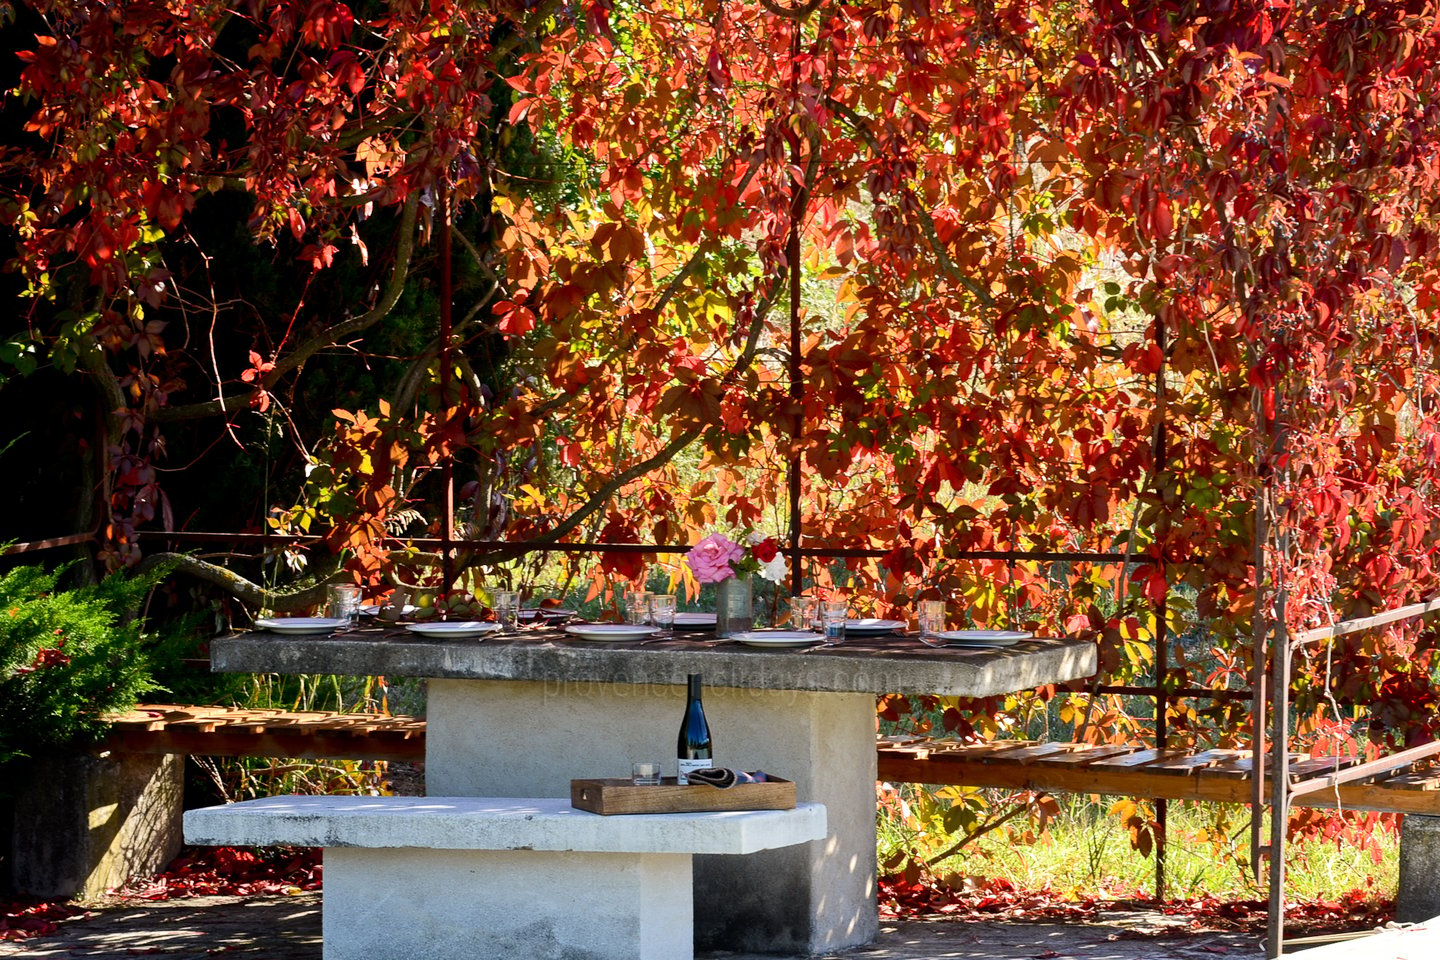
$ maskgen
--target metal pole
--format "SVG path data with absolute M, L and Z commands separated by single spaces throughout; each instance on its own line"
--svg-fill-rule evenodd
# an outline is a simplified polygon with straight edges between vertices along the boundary
M 792 405 L 792 444 L 798 445 L 803 426 L 802 406 L 803 398 L 801 363 L 802 337 L 800 308 L 802 292 L 801 253 L 801 232 L 805 209 L 808 203 L 804 183 L 795 183 L 790 209 L 790 223 L 787 241 L 787 257 L 789 274 L 789 351 L 787 360 L 789 381 L 788 395 Z M 802 533 L 801 500 L 801 457 L 798 449 L 793 451 L 789 459 L 787 480 L 789 508 L 790 596 L 799 596 L 803 585 L 802 557 L 799 551 Z M 791 45 L 790 81 L 791 85 L 791 111 L 798 105 L 798 63 L 801 52 L 802 20 L 797 18 L 794 23 Z M 790 161 L 793 169 L 799 170 L 803 161 L 801 139 L 793 124 L 787 123 L 786 127 L 790 148 Z
M 1269 958 L 1283 956 L 1285 895 L 1285 843 L 1290 801 L 1288 762 L 1289 690 L 1291 667 L 1291 653 L 1286 622 L 1287 589 L 1281 568 L 1276 582 L 1272 648 L 1271 775 L 1271 822 L 1269 852 L 1269 907 L 1267 923 L 1266 953 Z M 1283 525 L 1277 533 L 1277 548 L 1281 557 L 1288 555 L 1289 533 Z
M 1168 604 L 1165 596 L 1154 604 L 1157 621 L 1156 662 L 1157 692 L 1155 698 L 1155 737 L 1157 749 L 1165 750 L 1168 746 L 1168 709 L 1169 695 L 1164 685 L 1168 677 Z M 1159 901 L 1165 898 L 1165 883 L 1168 813 L 1168 800 L 1158 797 L 1155 801 L 1156 821 L 1155 870 L 1155 899 Z M 1161 569 L 1163 576 L 1165 568 L 1162 564 Z
M 452 286 L 449 197 L 446 181 L 442 175 L 436 191 L 440 280 L 440 341 L 438 354 L 439 408 L 437 413 L 442 429 L 450 413 L 452 310 Z M 454 497 L 452 456 L 447 453 L 441 459 L 442 504 L 441 535 L 442 583 L 440 592 L 441 598 L 447 598 L 455 577 L 454 562 Z
M 1169 696 L 1165 685 L 1168 679 L 1168 572 L 1165 559 L 1168 548 L 1169 516 L 1165 506 L 1163 476 L 1168 455 L 1168 439 L 1166 431 L 1168 404 L 1165 376 L 1167 349 L 1167 335 L 1163 320 L 1157 317 L 1155 323 L 1155 339 L 1161 359 L 1155 375 L 1156 425 L 1154 433 L 1153 466 L 1154 486 L 1160 506 L 1156 523 L 1156 539 L 1161 548 L 1158 571 L 1167 586 L 1167 590 L 1152 607 L 1156 621 L 1156 641 L 1155 674 L 1157 691 L 1155 697 L 1155 746 L 1162 750 L 1168 748 L 1168 710 Z M 1155 900 L 1164 900 L 1167 843 L 1168 803 L 1163 797 L 1155 800 L 1156 820 L 1155 871 Z
M 1263 836 L 1262 815 L 1267 803 L 1266 772 L 1267 731 L 1269 712 L 1269 676 L 1266 663 L 1269 650 L 1269 619 L 1263 602 L 1266 570 L 1264 545 L 1268 536 L 1267 493 L 1263 488 L 1257 492 L 1254 522 L 1254 543 L 1255 597 L 1252 617 L 1253 646 L 1251 674 L 1252 777 L 1251 858 L 1252 871 L 1257 880 L 1261 874 L 1261 860 L 1266 852 Z

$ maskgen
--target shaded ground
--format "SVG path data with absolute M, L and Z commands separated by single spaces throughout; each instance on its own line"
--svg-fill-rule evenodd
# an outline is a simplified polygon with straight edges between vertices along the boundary
M 215 956 L 266 958 L 270 960 L 321 960 L 320 894 L 312 891 L 287 896 L 211 896 L 150 902 L 112 901 L 96 905 L 84 915 L 61 921 L 55 934 L 16 942 L 0 942 L 0 957 L 24 957 L 39 960 L 129 960 L 136 956 L 154 956 L 174 960 L 212 960 Z M 1039 923 L 943 919 L 886 922 L 876 943 L 832 955 L 847 960 L 1097 960 L 1261 960 L 1263 953 L 1258 938 L 1246 933 L 1189 930 L 1186 924 L 1152 911 L 1120 911 L 1098 923 Z M 718 952 L 704 955 L 705 960 L 763 960 L 753 956 Z

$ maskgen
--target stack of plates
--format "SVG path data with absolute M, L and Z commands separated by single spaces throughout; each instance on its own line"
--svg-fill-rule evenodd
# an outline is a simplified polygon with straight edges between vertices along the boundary
M 905 628 L 906 624 L 902 621 L 889 620 L 872 618 L 848 619 L 846 623 L 846 636 L 863 636 L 888 634 Z
M 540 607 L 542 608 L 527 608 L 519 610 L 518 617 L 521 621 L 530 622 L 539 618 L 547 620 L 564 619 L 575 615 L 575 611 L 570 609 Z

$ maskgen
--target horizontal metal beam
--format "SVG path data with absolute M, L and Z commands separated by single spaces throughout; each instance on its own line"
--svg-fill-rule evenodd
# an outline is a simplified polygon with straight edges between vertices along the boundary
M 1291 799 L 1387 772 L 1425 758 L 1440 754 L 1440 742 L 1431 742 L 1374 760 L 1292 783 L 1288 792 Z
M 1311 643 L 1378 627 L 1440 611 L 1440 596 L 1428 601 L 1409 605 L 1372 616 L 1343 621 L 1332 625 L 1308 630 L 1298 633 L 1291 642 L 1292 649 Z
M 11 555 L 22 554 L 94 542 L 96 538 L 94 531 L 37 541 L 11 544 L 0 549 L 0 555 Z
M 490 551 L 589 553 L 687 553 L 690 545 L 585 542 L 535 543 L 506 541 L 457 539 L 450 543 L 453 548 Z M 1161 562 L 1156 558 L 1111 552 L 1020 550 L 961 550 L 945 554 L 946 560 L 985 560 L 1027 562 L 1082 562 L 1152 564 Z M 259 533 L 145 530 L 137 532 L 140 539 L 198 543 L 227 543 L 261 545 L 289 544 L 311 545 L 322 541 L 320 536 L 263 534 Z M 889 549 L 810 545 L 797 548 L 781 547 L 781 553 L 816 558 L 881 558 L 891 553 Z M 424 548 L 445 546 L 442 538 L 395 538 L 395 543 Z M 1186 559 L 1167 559 L 1168 564 L 1195 562 Z

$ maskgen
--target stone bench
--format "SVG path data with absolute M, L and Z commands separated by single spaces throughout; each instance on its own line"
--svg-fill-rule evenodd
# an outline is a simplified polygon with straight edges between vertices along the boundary
M 191 844 L 324 847 L 324 960 L 368 960 L 381 953 L 395 960 L 472 960 L 485 957 L 543 960 L 688 960 L 693 957 L 692 854 L 745 854 L 826 837 L 826 809 L 820 804 L 801 804 L 792 810 L 601 816 L 572 808 L 567 799 L 281 796 L 189 811 L 184 816 L 185 840 Z

